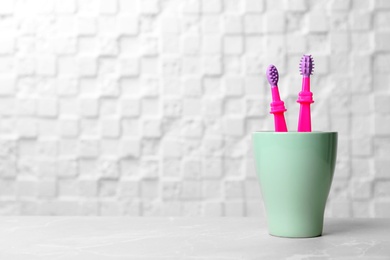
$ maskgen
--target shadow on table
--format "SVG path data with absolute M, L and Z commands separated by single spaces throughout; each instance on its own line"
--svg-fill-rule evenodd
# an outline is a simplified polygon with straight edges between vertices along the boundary
M 366 233 L 388 233 L 390 232 L 390 227 L 389 222 L 384 219 L 379 219 L 368 221 L 368 219 L 333 219 L 328 221 L 325 220 L 323 233 L 322 236 L 341 234 L 343 235 L 350 234 L 350 235 Z

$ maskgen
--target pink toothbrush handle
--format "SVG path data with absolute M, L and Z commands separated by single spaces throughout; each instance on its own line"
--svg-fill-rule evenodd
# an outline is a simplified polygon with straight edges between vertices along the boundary
M 284 103 L 280 98 L 279 92 L 277 86 L 273 86 L 271 89 L 273 101 L 270 103 L 271 109 L 270 113 L 274 114 L 274 119 L 275 131 L 278 132 L 287 132 L 287 127 L 286 122 L 284 117 L 284 113 L 286 110 Z
M 285 119 L 283 114 L 285 113 L 283 112 L 281 113 L 274 113 L 274 117 L 275 131 L 278 132 L 287 132 L 287 127 Z
M 299 117 L 298 128 L 298 132 L 311 132 L 311 118 L 310 107 L 310 103 L 301 103 Z
M 311 91 L 310 93 L 310 78 L 308 77 L 304 77 L 303 80 L 303 86 L 302 90 L 299 94 L 297 102 L 300 103 L 300 109 L 298 125 L 298 132 L 311 132 L 311 119 L 310 104 L 314 102 L 312 97 L 313 95 Z

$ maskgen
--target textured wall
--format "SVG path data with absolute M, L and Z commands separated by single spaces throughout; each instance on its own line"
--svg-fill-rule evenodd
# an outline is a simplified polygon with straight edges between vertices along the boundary
M 101 215 L 141 215 L 265 216 L 254 171 L 250 142 L 251 131 L 272 129 L 273 121 L 269 113 L 270 91 L 264 75 L 267 64 L 272 63 L 278 67 L 281 77 L 279 87 L 288 109 L 287 118 L 290 129 L 296 129 L 299 105 L 295 102 L 301 86 L 298 64 L 301 54 L 310 53 L 315 57 L 316 69 L 311 83 L 315 101 L 312 107 L 314 130 L 334 130 L 339 132 L 339 156 L 327 211 L 327 216 L 390 217 L 390 1 L 354 0 L 333 1 L 181 0 L 78 0 L 2 0 L 0 7 L 0 214 Z

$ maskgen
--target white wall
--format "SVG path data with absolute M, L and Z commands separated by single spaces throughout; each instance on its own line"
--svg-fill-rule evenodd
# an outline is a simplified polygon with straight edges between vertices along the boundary
M 290 129 L 296 129 L 299 105 L 295 102 L 301 86 L 298 64 L 302 54 L 312 54 L 316 64 L 312 85 L 315 102 L 312 107 L 314 130 L 339 131 L 339 152 L 337 166 L 326 215 L 338 217 L 390 217 L 390 211 L 390 1 L 354 0 L 333 1 L 179 0 L 78 0 L 16 0 L 0 1 L 0 214 L 31 215 L 141 215 L 264 216 L 259 187 L 254 173 L 250 141 L 251 131 L 272 129 L 273 120 L 269 112 L 270 92 L 265 77 L 265 69 L 271 62 L 277 66 L 281 77 L 279 88 L 288 109 L 286 115 Z

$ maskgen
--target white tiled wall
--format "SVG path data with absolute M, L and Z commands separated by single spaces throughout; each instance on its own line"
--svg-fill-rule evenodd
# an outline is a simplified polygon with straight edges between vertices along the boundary
M 1 0 L 0 8 L 0 214 L 88 215 L 185 216 L 191 215 L 214 216 L 264 216 L 260 190 L 254 173 L 250 141 L 251 131 L 273 129 L 273 120 L 269 113 L 270 91 L 264 75 L 267 64 L 274 63 L 280 71 L 279 89 L 288 109 L 286 116 L 290 130 L 296 129 L 299 105 L 295 102 L 301 86 L 298 64 L 301 54 L 312 54 L 317 64 L 311 85 L 315 101 L 312 108 L 314 130 L 334 130 L 339 132 L 339 153 L 336 171 L 326 215 L 338 217 L 390 217 L 390 0 L 337 0 L 332 1 L 286 0 L 77 0 Z

